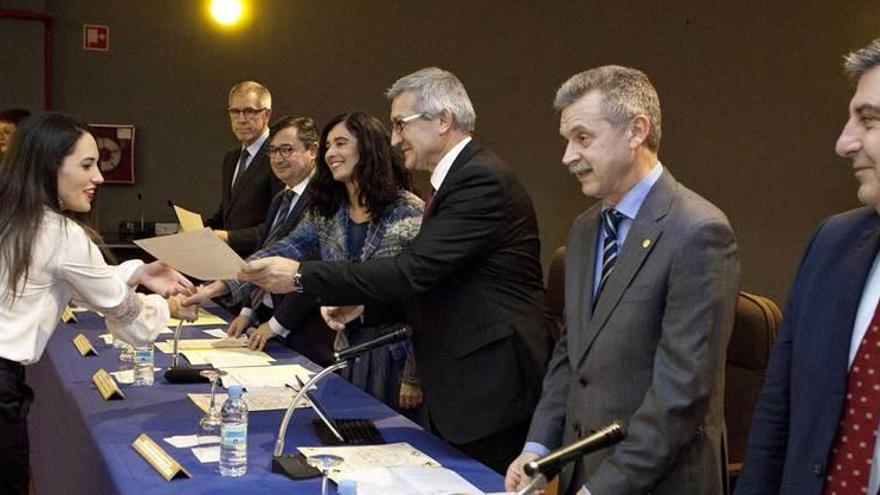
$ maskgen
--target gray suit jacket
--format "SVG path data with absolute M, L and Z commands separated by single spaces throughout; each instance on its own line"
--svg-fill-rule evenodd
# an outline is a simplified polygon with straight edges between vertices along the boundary
M 595 205 L 576 219 L 569 236 L 566 258 L 565 309 L 567 333 L 557 344 L 545 378 L 542 398 L 534 415 L 528 439 L 551 448 L 566 445 L 617 419 L 628 429 L 628 437 L 616 446 L 585 456 L 562 474 L 563 489 L 573 493 L 585 483 L 593 495 L 650 493 L 663 494 L 723 494 L 726 457 L 724 446 L 723 399 L 725 353 L 733 323 L 739 275 L 736 244 L 732 230 L 722 211 L 677 182 L 666 169 L 652 189 L 633 222 L 614 269 L 594 309 L 591 299 L 600 204 Z

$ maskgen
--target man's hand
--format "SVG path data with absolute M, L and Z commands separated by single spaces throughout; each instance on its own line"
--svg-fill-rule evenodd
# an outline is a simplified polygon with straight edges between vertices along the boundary
M 142 265 L 134 272 L 127 283 L 132 286 L 142 285 L 155 293 L 166 297 L 177 294 L 192 294 L 195 290 L 193 284 L 183 275 L 159 261 L 156 261 L 151 263 Z
M 525 486 L 530 481 L 530 477 L 524 474 L 523 467 L 528 463 L 540 457 L 534 452 L 523 452 L 511 463 L 507 470 L 505 478 L 505 491 L 516 491 Z M 538 494 L 544 494 L 543 490 L 539 490 L 531 493 Z
M 250 261 L 237 276 L 240 281 L 251 282 L 272 293 L 283 294 L 289 293 L 294 290 L 293 283 L 293 277 L 298 272 L 300 264 L 294 260 L 277 256 L 273 256 Z
M 251 321 L 250 317 L 242 315 L 239 315 L 230 323 L 227 329 L 227 336 L 237 338 L 249 328 Z
M 192 305 L 194 304 L 202 306 L 206 305 L 212 298 L 219 297 L 228 293 L 228 287 L 221 281 L 214 281 L 206 286 L 201 286 L 192 294 L 183 298 L 182 303 L 185 305 Z
M 255 330 L 250 334 L 248 344 L 248 349 L 262 351 L 265 347 L 267 342 L 275 335 L 268 323 L 263 323 Z
M 336 331 L 340 331 L 346 328 L 346 324 L 357 318 L 362 316 L 364 312 L 364 305 L 357 306 L 321 306 L 320 311 L 321 315 L 328 327 Z
M 224 230 L 214 230 L 215 235 L 221 240 L 226 243 L 230 242 L 229 241 L 229 236 L 228 231 Z
M 421 387 L 418 385 L 413 385 L 405 383 L 402 383 L 400 388 L 399 405 L 401 409 L 406 410 L 413 409 L 419 406 L 423 401 L 423 393 Z
M 189 305 L 189 306 L 182 304 L 182 297 L 178 295 L 167 297 L 166 301 L 169 307 L 169 311 L 172 317 L 188 321 L 195 321 L 198 316 L 198 305 Z

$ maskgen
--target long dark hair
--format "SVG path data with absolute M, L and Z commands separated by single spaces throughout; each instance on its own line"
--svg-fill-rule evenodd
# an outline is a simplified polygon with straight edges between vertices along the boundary
M 58 193 L 58 173 L 64 159 L 71 154 L 78 140 L 88 132 L 86 125 L 64 114 L 50 112 L 30 117 L 17 127 L 8 151 L 0 164 L 0 273 L 4 273 L 7 279 L 8 294 L 15 298 L 19 280 L 26 278 L 32 262 L 33 244 L 42 222 L 45 207 L 68 218 L 82 226 L 93 241 L 100 242 L 100 237 L 92 227 L 94 215 L 61 210 Z
M 403 160 L 399 153 L 390 147 L 390 134 L 377 118 L 362 112 L 353 112 L 338 115 L 330 120 L 322 130 L 318 151 L 315 177 L 310 182 L 309 187 L 312 209 L 320 215 L 326 217 L 332 217 L 338 209 L 348 203 L 348 194 L 344 184 L 334 180 L 325 158 L 327 150 L 327 138 L 330 132 L 336 125 L 343 123 L 348 130 L 357 140 L 357 146 L 360 157 L 354 169 L 352 179 L 358 187 L 358 201 L 370 212 L 372 222 L 378 221 L 389 206 L 395 202 L 401 190 L 412 190 L 412 176 L 403 166 Z

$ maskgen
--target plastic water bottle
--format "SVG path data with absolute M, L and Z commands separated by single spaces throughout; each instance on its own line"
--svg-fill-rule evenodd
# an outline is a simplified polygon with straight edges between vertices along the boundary
M 244 475 L 247 470 L 247 435 L 248 413 L 247 407 L 241 397 L 243 388 L 239 386 L 231 386 L 228 390 L 228 396 L 221 409 L 221 437 L 219 470 L 221 475 L 236 477 Z
M 135 347 L 134 350 L 133 362 L 134 378 L 133 386 L 152 386 L 154 383 L 154 353 L 152 344 L 141 347 Z

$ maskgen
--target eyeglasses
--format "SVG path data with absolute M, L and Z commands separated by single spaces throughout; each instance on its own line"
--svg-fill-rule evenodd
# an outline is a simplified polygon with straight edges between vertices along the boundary
M 289 158 L 296 150 L 293 146 L 289 145 L 282 145 L 277 147 L 271 146 L 267 147 L 267 153 L 270 158 L 277 153 L 283 158 Z
M 425 113 L 417 113 L 405 117 L 401 117 L 395 118 L 391 120 L 391 125 L 392 131 L 398 133 L 398 134 L 402 133 L 406 125 L 411 122 L 419 118 L 425 117 L 428 115 Z
M 231 108 L 227 108 L 227 112 L 229 113 L 230 117 L 237 117 L 243 116 L 250 119 L 253 118 L 263 111 L 267 110 L 267 108 L 233 108 L 229 107 Z

